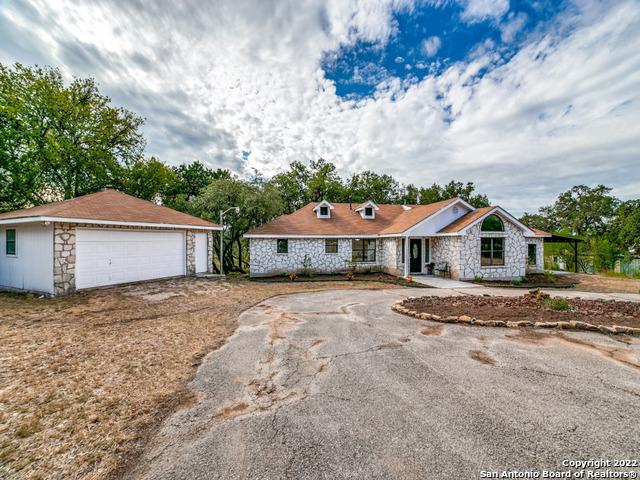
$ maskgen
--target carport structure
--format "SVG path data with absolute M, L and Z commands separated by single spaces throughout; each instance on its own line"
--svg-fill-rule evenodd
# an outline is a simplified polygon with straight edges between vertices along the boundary
M 584 242 L 584 239 L 566 234 L 556 233 L 551 233 L 551 236 L 544 238 L 544 243 L 567 243 L 571 245 L 573 251 L 574 257 L 574 273 L 578 273 L 578 243 Z
M 0 288 L 43 293 L 49 295 L 62 295 L 81 289 L 208 272 L 212 270 L 213 231 L 220 231 L 221 227 L 208 221 L 113 190 L 109 189 L 92 194 L 0 215 Z

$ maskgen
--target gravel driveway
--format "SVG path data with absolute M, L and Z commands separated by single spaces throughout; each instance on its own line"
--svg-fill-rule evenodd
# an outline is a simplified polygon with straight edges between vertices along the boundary
M 394 301 L 417 292 L 413 290 L 333 291 L 276 297 L 243 313 L 238 330 L 222 348 L 206 357 L 192 386 L 199 396 L 199 402 L 174 414 L 166 422 L 133 472 L 133 477 L 158 479 L 231 478 L 364 478 L 432 479 L 479 478 L 481 470 L 534 469 L 562 469 L 561 460 L 635 458 L 640 450 L 640 422 L 636 421 L 640 402 L 640 340 L 626 337 L 615 338 L 593 333 L 549 333 L 439 324 L 398 315 L 389 309 Z

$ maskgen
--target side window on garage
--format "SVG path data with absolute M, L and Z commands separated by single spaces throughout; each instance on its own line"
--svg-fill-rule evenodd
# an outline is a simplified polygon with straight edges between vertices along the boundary
M 278 239 L 277 242 L 277 253 L 282 254 L 287 254 L 288 252 L 288 239 Z
M 7 229 L 5 234 L 6 246 L 6 255 L 16 255 L 16 229 Z

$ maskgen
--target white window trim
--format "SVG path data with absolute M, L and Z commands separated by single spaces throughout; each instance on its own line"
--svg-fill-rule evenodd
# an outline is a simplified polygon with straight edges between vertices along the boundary
M 280 239 L 276 239 L 275 246 L 276 254 L 279 255 L 288 255 L 289 253 L 289 239 L 283 238 L 278 238 Z M 287 251 L 285 252 L 279 252 L 278 249 L 278 242 L 281 240 L 283 240 L 287 242 Z
M 18 251 L 19 253 L 18 244 L 18 229 L 14 228 L 8 228 L 4 230 L 5 243 L 5 247 L 4 251 L 5 257 L 10 258 L 18 258 Z M 10 229 L 14 231 L 14 253 L 12 254 L 7 253 L 7 233 Z

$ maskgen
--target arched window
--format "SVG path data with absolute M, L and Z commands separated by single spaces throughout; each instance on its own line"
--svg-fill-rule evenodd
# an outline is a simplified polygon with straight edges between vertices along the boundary
M 504 226 L 502 220 L 496 215 L 493 214 L 486 217 L 482 223 L 481 230 L 487 232 L 500 232 L 504 231 Z

